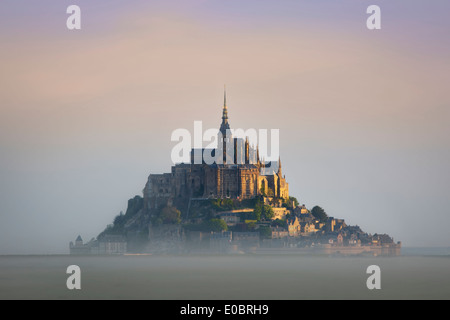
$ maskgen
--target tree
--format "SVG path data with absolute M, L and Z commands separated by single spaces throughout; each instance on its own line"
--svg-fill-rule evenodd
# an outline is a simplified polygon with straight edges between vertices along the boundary
M 274 227 L 281 227 L 285 228 L 287 227 L 287 223 L 286 220 L 283 220 L 277 219 L 273 221 L 272 221 L 271 225 Z
M 265 197 L 266 196 L 265 187 L 265 183 L 262 183 L 261 188 L 260 190 L 262 195 Z
M 220 199 L 211 200 L 211 205 L 212 203 L 213 208 L 219 211 L 230 210 L 234 209 L 235 205 L 232 199 L 224 198 L 226 199 L 222 199 L 218 198 Z
M 235 209 L 234 208 L 234 204 L 232 199 L 225 198 L 227 199 L 222 199 L 222 207 L 227 210 Z
M 272 231 L 270 227 L 266 226 L 262 226 L 258 228 L 260 229 L 259 230 L 260 238 L 263 239 L 271 239 L 272 237 Z
M 174 207 L 165 206 L 161 211 L 159 215 L 159 219 L 161 219 L 163 224 L 179 224 L 181 221 L 181 212 Z
M 255 206 L 253 213 L 253 217 L 252 215 L 253 220 L 255 220 L 260 221 L 262 216 L 263 208 L 263 207 L 260 201 L 258 201 Z
M 284 218 L 284 219 L 288 221 L 294 218 L 295 218 L 295 214 L 291 213 L 287 213 Z
M 273 208 L 269 205 L 264 205 L 263 207 L 262 218 L 265 220 L 270 220 L 274 217 L 274 213 Z
M 188 230 L 197 231 L 212 232 L 216 232 L 227 231 L 228 227 L 225 221 L 221 219 L 216 218 L 212 218 L 212 219 L 202 221 L 201 223 L 189 224 L 185 224 L 184 227 Z
M 289 199 L 292 203 L 293 202 L 296 207 L 300 206 L 299 205 L 299 202 L 298 201 L 295 197 L 291 196 L 290 195 Z
M 225 231 L 226 231 L 228 227 L 225 221 L 221 219 L 214 218 L 214 219 L 209 220 L 207 223 L 207 227 L 208 231 L 218 232 Z
M 328 218 L 328 216 L 325 211 L 324 209 L 319 206 L 316 206 L 312 208 L 311 213 L 315 218 L 320 220 L 320 222 L 326 222 Z
M 113 223 L 114 227 L 119 227 L 123 226 L 126 220 L 124 215 L 122 211 L 121 211 L 119 215 L 118 215 L 114 218 L 114 222 Z
M 254 222 L 250 222 L 246 224 L 248 230 L 253 231 L 256 227 L 256 223 Z

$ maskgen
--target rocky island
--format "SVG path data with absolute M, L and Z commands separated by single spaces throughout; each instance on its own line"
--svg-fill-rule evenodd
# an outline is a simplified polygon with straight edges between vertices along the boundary
M 209 149 L 191 149 L 189 162 L 175 164 L 169 173 L 149 175 L 142 196 L 138 195 L 129 200 L 126 212 L 122 212 L 95 238 L 84 244 L 80 236 L 70 246 L 70 254 L 164 254 L 205 253 L 298 253 L 360 255 L 400 255 L 401 244 L 386 234 L 368 234 L 356 226 L 347 225 L 344 220 L 330 216 L 319 206 L 308 208 L 289 193 L 289 186 L 282 172 L 281 160 L 268 162 L 261 159 L 258 146 L 251 145 L 248 138 L 234 137 L 230 129 L 225 94 L 221 123 L 217 138 L 217 147 Z M 216 160 L 211 164 L 202 157 L 206 154 Z

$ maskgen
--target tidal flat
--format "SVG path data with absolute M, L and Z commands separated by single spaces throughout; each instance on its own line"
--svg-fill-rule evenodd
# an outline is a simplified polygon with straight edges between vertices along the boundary
M 127 299 L 190 300 L 292 300 L 327 299 L 349 300 L 374 299 L 450 299 L 450 256 L 445 255 L 439 256 L 410 255 L 395 257 L 341 257 L 294 255 L 203 255 L 191 256 L 187 255 L 173 256 L 156 255 L 140 256 L 109 256 L 31 255 L 29 256 L 0 256 L 0 299 L 34 299 L 55 300 L 78 299 L 112 299 L 123 300 Z M 66 272 L 69 265 L 78 265 L 81 271 L 81 290 L 69 290 L 65 284 L 69 276 Z M 369 265 L 379 265 L 381 272 L 381 289 L 368 290 L 366 283 L 369 276 L 366 272 Z

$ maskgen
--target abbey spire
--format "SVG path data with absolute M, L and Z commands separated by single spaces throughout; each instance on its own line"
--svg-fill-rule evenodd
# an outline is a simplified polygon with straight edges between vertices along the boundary
M 227 163 L 227 148 L 233 147 L 232 146 L 232 142 L 233 140 L 231 134 L 230 126 L 228 122 L 228 112 L 226 102 L 226 88 L 224 85 L 224 102 L 222 114 L 222 122 L 219 130 L 218 145 L 219 149 L 221 149 L 223 154 L 223 163 Z
M 226 88 L 224 85 L 224 97 L 223 114 L 222 119 L 228 121 L 227 107 L 226 102 Z
M 228 121 L 228 112 L 226 102 L 226 88 L 224 85 L 224 101 L 222 115 L 222 122 L 220 128 L 220 132 L 221 132 L 223 137 L 227 136 L 226 135 L 226 130 L 231 128 L 230 127 Z

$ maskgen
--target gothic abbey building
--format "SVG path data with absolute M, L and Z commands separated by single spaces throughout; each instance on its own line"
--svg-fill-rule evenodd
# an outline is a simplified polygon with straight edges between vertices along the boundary
M 218 134 L 218 147 L 214 149 L 191 149 L 190 163 L 182 163 L 172 166 L 171 173 L 155 174 L 150 174 L 144 190 L 144 209 L 149 212 L 163 205 L 167 205 L 178 199 L 215 199 L 220 198 L 243 199 L 254 198 L 261 195 L 285 199 L 289 198 L 289 188 L 285 178 L 282 174 L 281 161 L 266 163 L 259 158 L 259 148 L 251 146 L 248 139 L 236 138 L 231 135 L 225 94 L 222 118 L 222 122 Z M 217 160 L 210 164 L 204 161 L 203 156 L 206 152 Z

